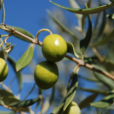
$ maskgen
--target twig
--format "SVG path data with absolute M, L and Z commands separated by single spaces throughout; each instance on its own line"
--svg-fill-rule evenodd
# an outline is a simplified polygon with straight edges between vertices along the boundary
M 85 67 L 89 69 L 102 74 L 112 79 L 113 80 L 114 80 L 114 76 L 104 71 L 98 70 L 100 69 L 95 68 L 91 65 L 87 63 L 83 63 L 85 62 L 82 60 L 77 59 L 68 55 L 64 56 L 71 60 L 80 65 L 81 66 Z M 1 25 L 3 25 L 7 28 L 9 28 L 12 32 L 13 33 L 21 36 L 28 40 L 32 43 L 42 46 L 42 42 L 38 41 L 35 39 L 31 38 L 27 36 L 12 28 L 11 28 L 4 24 Z

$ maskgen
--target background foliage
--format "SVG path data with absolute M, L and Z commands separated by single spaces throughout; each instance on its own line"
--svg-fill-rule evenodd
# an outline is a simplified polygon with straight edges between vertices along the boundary
M 82 114 L 113 114 L 114 112 L 113 102 L 114 96 L 114 81 L 111 79 L 97 72 L 88 69 L 84 67 L 80 67 L 78 74 L 72 70 L 76 67 L 76 63 L 66 58 L 61 61 L 57 63 L 59 70 L 59 79 L 55 86 L 48 90 L 41 90 L 36 86 L 34 81 L 30 82 L 31 78 L 33 81 L 34 71 L 35 67 L 40 61 L 45 60 L 42 55 L 41 51 L 41 47 L 37 45 L 33 45 L 17 39 L 19 41 L 14 47 L 13 43 L 16 41 L 15 37 L 13 41 L 9 40 L 14 36 L 12 36 L 7 40 L 8 44 L 2 45 L 0 53 L 0 57 L 7 59 L 9 67 L 9 71 L 13 72 L 11 75 L 9 72 L 8 78 L 1 84 L 0 95 L 1 113 L 13 114 L 12 110 L 14 111 L 19 110 L 21 114 L 23 112 L 36 113 L 40 113 L 42 108 L 42 113 L 47 114 L 51 113 L 56 114 L 64 111 L 71 101 L 73 100 L 78 103 L 81 110 Z M 84 62 L 89 64 L 102 71 L 106 71 L 112 75 L 114 75 L 114 67 L 113 52 L 114 48 L 113 45 L 114 41 L 113 38 L 114 34 L 113 25 L 113 6 L 114 4 L 107 0 L 103 1 L 79 0 L 68 0 L 69 3 L 67 9 L 65 6 L 65 1 L 63 2 L 55 0 L 50 4 L 57 8 L 52 11 L 46 10 L 48 15 L 44 16 L 42 20 L 37 24 L 41 26 L 40 30 L 41 28 L 50 28 L 53 32 L 61 35 L 67 42 L 68 48 L 68 55 L 72 57 L 77 57 L 81 58 L 81 52 L 84 56 Z M 35 34 L 32 36 L 31 31 L 27 32 L 26 30 L 20 28 L 24 28 L 18 25 L 17 21 L 15 25 L 11 25 L 11 23 L 7 23 L 8 17 L 5 19 L 5 11 L 7 16 L 7 10 L 5 10 L 4 6 L 8 2 L 4 1 L 0 11 L 3 12 L 1 17 L 3 18 L 1 22 L 11 26 L 9 28 L 20 27 L 15 29 L 34 39 Z M 0 25 L 1 31 L 1 43 L 8 33 L 12 33 L 10 29 L 6 28 L 2 25 Z M 24 52 L 20 54 L 20 58 L 19 56 L 17 60 L 16 54 L 17 52 L 18 54 L 20 49 L 15 48 L 18 43 L 21 48 L 22 44 Z M 71 72 L 73 76 L 68 92 L 67 93 L 67 88 L 68 82 L 70 78 Z M 16 37 L 20 39 L 25 40 L 22 36 L 15 34 Z M 48 34 L 44 32 L 44 36 L 40 35 L 42 42 L 44 37 Z M 13 107 L 13 109 L 9 111 L 8 109 L 6 113 L 7 106 Z M 62 2 L 62 6 L 56 7 L 56 3 L 61 4 Z M 11 49 L 11 52 L 8 54 L 5 52 Z M 86 8 L 84 3 L 87 3 L 88 8 Z M 19 86 L 14 90 L 14 85 Z M 79 9 L 71 9 L 70 7 L 75 8 Z M 44 97 L 44 105 L 42 104 Z M 105 5 L 109 3 L 111 5 Z M 79 8 L 85 8 L 83 10 Z M 15 51 L 15 55 L 14 55 L 13 51 Z M 22 64 L 21 61 L 25 61 Z M 2 0 L 1 1 L 0 5 L 2 4 Z M 26 16 L 24 14 L 23 18 Z M 21 20 L 25 20 L 20 18 Z M 23 85 L 26 84 L 27 86 Z M 16 60 L 13 59 L 16 58 Z

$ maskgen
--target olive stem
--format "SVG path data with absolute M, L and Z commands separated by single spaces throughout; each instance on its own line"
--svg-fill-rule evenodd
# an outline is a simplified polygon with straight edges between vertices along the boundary
M 94 71 L 104 75 L 108 77 L 113 80 L 114 80 L 114 76 L 109 73 L 98 69 L 87 63 L 86 63 L 82 60 L 72 57 L 68 55 L 65 56 L 65 57 L 73 61 L 81 66 L 82 66 Z M 31 43 L 36 44 L 42 46 L 42 42 L 41 42 L 37 40 L 27 36 L 14 29 L 9 27 L 5 24 L 1 24 L 4 25 L 7 29 L 8 27 L 11 31 L 12 29 L 12 33 L 15 34 L 19 35 L 30 41 Z
M 42 29 L 38 31 L 36 35 L 36 38 L 35 38 L 38 43 L 38 45 L 42 45 L 41 44 L 39 41 L 38 37 L 41 32 L 46 31 L 50 33 L 51 34 L 53 33 L 48 29 Z

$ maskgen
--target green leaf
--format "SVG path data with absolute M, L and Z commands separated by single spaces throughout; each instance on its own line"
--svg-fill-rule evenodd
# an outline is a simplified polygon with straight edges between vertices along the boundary
M 0 111 L 0 114 L 16 114 L 14 112 L 8 111 L 10 112 L 6 111 Z
M 2 17 L 2 23 L 6 22 L 5 21 L 5 8 L 3 3 L 3 10 L 2 14 L 3 12 Z
M 99 46 L 105 45 L 106 44 L 111 40 L 113 39 L 114 33 L 114 28 L 111 32 L 102 39 L 98 40 L 97 42 L 93 44 L 94 47 Z
M 31 61 L 33 57 L 34 51 L 34 44 L 31 44 L 26 51 L 16 63 L 16 71 L 18 71 L 27 66 Z
M 90 89 L 80 87 L 79 86 L 76 88 L 84 91 L 92 92 L 105 95 L 109 92 L 102 90 Z
M 79 40 L 78 36 L 77 38 L 75 34 L 66 27 L 55 17 L 53 15 L 48 9 L 47 12 L 49 15 L 60 28 L 62 28 L 62 30 L 63 30 L 67 33 L 69 34 L 77 40 Z
M 111 79 L 99 73 L 95 72 L 93 72 L 94 76 L 100 81 L 111 89 L 114 89 L 114 81 Z M 94 66 L 94 67 L 102 71 L 103 71 L 107 72 L 105 68 L 103 68 L 103 66 L 92 65 Z
M 114 0 L 111 0 L 109 1 L 114 2 Z
M 79 105 L 80 109 L 82 109 L 86 107 L 95 100 L 98 95 L 98 93 L 95 93 L 86 98 L 82 101 L 81 102 Z
M 0 89 L 0 100 L 1 98 L 3 102 L 7 105 L 11 104 L 11 103 L 19 101 L 16 97 L 15 99 L 15 95 L 14 97 L 13 93 L 11 93 L 5 90 Z
M 0 10 L 3 5 L 3 0 L 0 0 Z
M 85 38 L 80 41 L 80 47 L 82 51 L 82 53 L 85 51 L 89 44 L 92 37 L 92 25 L 90 16 L 88 15 L 89 26 L 86 34 Z
M 103 13 L 102 20 L 99 30 L 99 31 L 95 39 L 96 40 L 98 40 L 100 36 L 101 36 L 104 30 L 106 23 L 106 11 L 105 10 L 101 13 Z
M 52 91 L 51 97 L 50 100 L 50 105 L 53 103 L 55 95 L 55 88 L 56 90 L 55 86 L 53 86 Z
M 13 26 L 9 26 L 9 25 L 7 26 L 16 30 L 24 35 L 25 35 L 31 38 L 32 39 L 34 39 L 34 36 L 26 30 L 18 27 Z M 13 32 L 10 30 L 12 29 L 6 28 L 3 26 L 5 25 L 0 25 L 0 29 L 2 29 L 9 33 Z M 30 42 L 30 41 L 26 39 L 22 36 L 15 34 L 13 34 L 14 36 L 20 39 L 25 41 Z
M 15 69 L 16 63 L 13 59 L 14 58 L 8 57 L 8 60 L 11 65 L 13 68 L 16 74 L 17 79 L 18 81 L 19 87 L 18 91 L 20 92 L 22 88 L 22 75 L 20 71 L 18 72 L 16 72 L 16 67 Z
M 80 7 L 77 2 L 76 0 L 69 0 L 69 2 L 72 8 L 80 8 Z M 80 28 L 84 28 L 82 26 L 82 21 L 81 23 L 83 15 L 77 14 L 75 12 L 75 15 L 78 19 L 78 24 Z
M 51 114 L 60 114 L 61 110 L 64 105 L 64 103 L 61 104 L 53 110 Z
M 78 77 L 76 72 L 75 74 L 74 72 L 73 77 L 70 87 L 66 96 L 64 100 L 64 104 L 63 111 L 67 110 L 66 109 L 73 99 L 76 93 L 76 90 L 78 85 L 78 81 L 77 77 Z
M 8 106 L 15 107 L 27 107 L 32 105 L 38 101 L 39 99 L 39 97 L 36 97 L 38 98 L 27 100 L 25 100 L 13 103 Z
M 111 106 L 112 104 L 113 106 L 114 100 L 114 90 L 113 90 L 109 93 L 102 99 L 100 101 L 91 103 L 91 106 L 99 108 L 107 108 Z
M 51 114 L 60 114 L 60 112 L 66 111 L 65 110 L 69 104 L 70 104 L 73 99 L 75 95 L 76 91 L 78 85 L 77 74 L 76 72 L 73 72 L 73 77 L 70 87 L 66 96 L 63 101 L 63 103 L 53 110 Z
M 76 57 L 79 58 L 80 56 L 80 54 L 79 53 L 75 51 L 73 44 L 69 42 L 65 42 L 67 43 L 67 53 L 71 53 L 72 54 Z
M 101 11 L 105 10 L 113 6 L 114 6 L 114 3 L 109 4 L 100 6 L 98 7 L 90 8 L 86 9 L 76 8 L 71 8 L 65 7 L 56 3 L 55 3 L 51 1 L 50 2 L 57 6 L 69 11 L 74 13 L 83 14 L 90 14 L 97 13 Z

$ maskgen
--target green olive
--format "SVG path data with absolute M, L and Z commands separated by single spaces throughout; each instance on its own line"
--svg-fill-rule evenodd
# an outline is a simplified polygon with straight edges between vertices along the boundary
M 8 74 L 8 66 L 6 62 L 6 61 L 1 58 L 0 59 L 0 82 L 4 81 L 6 78 Z
M 48 61 L 57 62 L 63 59 L 66 54 L 67 50 L 67 45 L 65 41 L 60 35 L 56 34 L 53 34 L 46 36 L 44 40 L 43 41 L 42 48 L 42 52 L 44 56 Z
M 45 61 L 41 62 L 36 66 L 34 73 L 34 77 L 35 81 L 39 88 L 44 89 L 48 89 L 54 86 L 54 85 L 57 81 L 58 79 L 59 73 L 57 65 L 53 62 Z
M 63 114 L 81 114 L 81 113 L 80 109 L 76 103 L 72 101 L 64 112 Z

